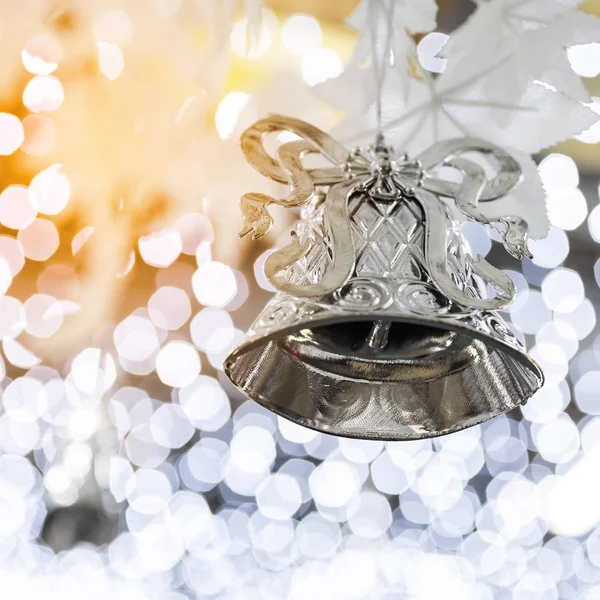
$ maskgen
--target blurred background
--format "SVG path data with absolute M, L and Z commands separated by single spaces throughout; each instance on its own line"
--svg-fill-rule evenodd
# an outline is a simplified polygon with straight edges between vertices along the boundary
M 281 420 L 240 395 L 223 376 L 221 363 L 272 293 L 261 269 L 271 248 L 286 241 L 291 211 L 274 211 L 277 228 L 259 242 L 239 239 L 239 196 L 249 191 L 279 191 L 245 163 L 238 145 L 239 133 L 269 112 L 293 115 L 328 130 L 343 116 L 319 100 L 310 88 L 341 73 L 358 34 L 344 23 L 358 1 L 276 0 L 268 3 L 200 0 L 0 0 L 0 422 L 0 588 L 7 598 L 109 598 L 183 600 L 189 598 L 600 598 L 600 333 L 596 325 L 600 303 L 600 126 L 536 158 L 548 196 L 550 235 L 530 244 L 536 259 L 517 262 L 505 254 L 492 231 L 467 222 L 462 228 L 472 248 L 512 275 L 520 292 L 506 317 L 546 373 L 547 384 L 526 406 L 476 428 L 431 441 L 388 443 L 333 438 Z M 592 95 L 600 97 L 600 44 L 589 44 L 568 56 Z M 451 33 L 475 7 L 466 0 L 439 0 L 438 32 Z M 600 1 L 587 0 L 581 9 L 600 16 Z

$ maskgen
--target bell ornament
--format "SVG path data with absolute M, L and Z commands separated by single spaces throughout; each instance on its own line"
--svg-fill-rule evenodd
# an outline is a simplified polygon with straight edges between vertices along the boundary
M 284 200 L 251 193 L 242 197 L 243 233 L 262 238 L 273 222 L 267 210 L 271 203 L 302 210 L 290 244 L 268 256 L 264 274 L 278 290 L 224 364 L 225 373 L 241 391 L 270 410 L 301 425 L 335 435 L 377 440 L 412 440 L 447 434 L 483 422 L 523 404 L 543 384 L 543 375 L 498 312 L 509 304 L 516 293 L 512 280 L 481 257 L 472 257 L 454 216 L 458 213 L 483 224 L 492 222 L 480 211 L 483 203 L 496 201 L 520 183 L 521 169 L 509 154 L 481 139 L 463 138 L 441 142 L 412 160 L 396 154 L 380 136 L 371 147 L 350 152 L 325 133 L 301 121 L 273 115 L 255 124 L 242 135 L 242 147 L 250 163 L 269 178 L 290 185 L 290 193 Z M 506 250 L 516 257 L 528 256 L 526 221 L 509 215 L 499 219 Z M 280 145 L 275 157 L 268 154 L 262 143 L 266 134 L 289 131 L 301 139 Z M 314 170 L 303 167 L 303 158 L 309 153 L 321 154 L 331 166 Z M 491 179 L 480 163 L 484 160 L 497 170 Z M 452 179 L 442 177 L 442 167 L 456 174 Z

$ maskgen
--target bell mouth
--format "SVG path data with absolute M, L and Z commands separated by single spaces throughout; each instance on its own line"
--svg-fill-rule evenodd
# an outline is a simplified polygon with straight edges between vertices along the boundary
M 237 387 L 248 396 L 274 412 L 301 425 L 327 433 L 348 437 L 385 440 L 413 440 L 448 434 L 483 422 L 523 404 L 543 384 L 540 369 L 526 355 L 511 347 L 470 329 L 447 329 L 413 321 L 387 319 L 382 321 L 340 320 L 285 330 L 241 345 L 225 361 L 225 372 Z

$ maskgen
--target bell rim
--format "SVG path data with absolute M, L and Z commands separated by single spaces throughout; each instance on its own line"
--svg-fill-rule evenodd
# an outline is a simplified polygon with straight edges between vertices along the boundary
M 525 351 L 515 347 L 495 337 L 459 321 L 444 320 L 444 321 L 413 315 L 392 315 L 388 314 L 377 315 L 358 315 L 347 314 L 323 317 L 312 317 L 309 321 L 296 323 L 269 331 L 244 340 L 239 344 L 228 354 L 223 363 L 224 372 L 230 381 L 241 391 L 231 374 L 232 361 L 243 353 L 274 340 L 282 335 L 290 334 L 302 329 L 354 322 L 368 322 L 379 321 L 421 325 L 439 329 L 471 334 L 473 338 L 489 344 L 519 361 L 524 367 L 529 368 L 538 381 L 536 392 L 545 384 L 545 377 L 540 367 Z M 525 403 L 529 398 L 524 399 Z
M 342 432 L 332 432 L 318 426 L 311 424 L 309 420 L 292 413 L 288 414 L 280 407 L 272 404 L 261 394 L 254 394 L 250 395 L 246 392 L 227 375 L 235 388 L 246 397 L 272 413 L 293 423 L 322 434 L 349 439 L 388 442 L 416 441 L 443 437 L 469 429 L 503 415 L 525 404 L 537 390 L 527 396 L 516 406 L 493 414 L 489 413 L 477 419 L 473 418 L 472 422 L 441 432 L 426 432 L 420 431 L 417 435 L 411 436 L 397 437 L 378 434 Z
M 235 379 L 232 372 L 235 361 L 245 353 L 259 346 L 264 345 L 284 335 L 295 332 L 307 327 L 317 327 L 343 323 L 374 321 L 374 315 L 365 315 L 339 314 L 318 318 L 314 315 L 309 322 L 298 322 L 257 335 L 243 341 L 230 352 L 224 361 L 223 368 L 225 374 L 236 389 L 246 397 L 278 416 L 296 424 L 321 433 L 351 439 L 379 440 L 384 442 L 401 441 L 411 441 L 441 437 L 471 428 L 525 405 L 529 400 L 545 384 L 545 377 L 540 367 L 526 352 L 486 333 L 475 329 L 459 321 L 451 322 L 410 315 L 397 316 L 393 315 L 377 315 L 377 320 L 428 326 L 440 329 L 470 334 L 474 338 L 490 345 L 514 358 L 535 377 L 535 385 L 512 407 L 486 414 L 445 431 L 420 431 L 417 435 L 399 437 L 394 435 L 330 431 L 316 425 L 294 412 L 287 414 L 285 409 L 272 403 L 266 396 L 256 391 L 249 393 Z

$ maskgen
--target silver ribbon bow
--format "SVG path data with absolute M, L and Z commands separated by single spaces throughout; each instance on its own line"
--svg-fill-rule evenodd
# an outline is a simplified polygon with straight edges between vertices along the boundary
M 481 257 L 466 256 L 471 269 L 494 288 L 496 297 L 488 299 L 473 298 L 457 287 L 449 274 L 447 262 L 446 234 L 449 220 L 440 197 L 453 198 L 459 210 L 470 219 L 485 224 L 494 222 L 504 224 L 503 243 L 507 251 L 516 258 L 531 257 L 527 247 L 527 222 L 511 215 L 490 220 L 480 210 L 480 203 L 494 201 L 508 193 L 520 182 L 522 174 L 517 161 L 503 150 L 485 141 L 469 137 L 445 140 L 431 147 L 411 161 L 405 156 L 394 158 L 381 139 L 367 152 L 357 150 L 349 153 L 344 146 L 316 127 L 295 118 L 273 115 L 256 123 L 243 133 L 241 140 L 242 149 L 251 165 L 270 179 L 289 185 L 290 193 L 280 200 L 260 193 L 248 193 L 241 198 L 241 206 L 244 224 L 240 237 L 252 233 L 252 239 L 259 239 L 267 233 L 274 221 L 266 208 L 272 204 L 293 208 L 306 204 L 314 195 L 316 186 L 329 186 L 325 201 L 325 221 L 333 253 L 331 264 L 319 282 L 309 285 L 295 285 L 285 280 L 283 274 L 288 267 L 307 254 L 310 249 L 310 240 L 301 242 L 293 231 L 291 244 L 271 254 L 265 264 L 265 276 L 277 289 L 298 297 L 321 297 L 340 289 L 351 277 L 355 267 L 355 256 L 348 214 L 348 200 L 351 194 L 362 189 L 371 188 L 380 200 L 397 198 L 400 192 L 409 194 L 420 202 L 425 212 L 425 256 L 431 277 L 442 293 L 451 300 L 469 308 L 480 310 L 496 310 L 504 307 L 512 301 L 516 290 L 512 280 Z M 302 139 L 281 144 L 273 157 L 265 150 L 263 136 L 275 132 L 291 132 Z M 489 180 L 481 165 L 464 157 L 468 152 L 492 157 L 497 165 L 497 173 Z M 306 169 L 302 163 L 303 156 L 317 152 L 335 166 L 326 168 Z M 463 176 L 460 183 L 443 179 L 433 173 L 442 166 L 453 168 Z

